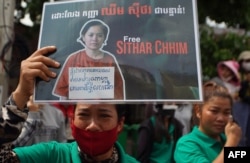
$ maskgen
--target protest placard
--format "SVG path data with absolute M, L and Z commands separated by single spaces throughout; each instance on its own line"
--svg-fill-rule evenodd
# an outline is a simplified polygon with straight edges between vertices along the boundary
M 202 83 L 201 78 L 201 67 L 200 58 L 196 1 L 192 0 L 188 1 L 184 0 L 156 0 L 152 1 L 144 0 L 135 0 L 131 1 L 125 0 L 81 0 L 75 1 L 46 3 L 44 4 L 38 48 L 50 45 L 56 45 L 57 51 L 49 56 L 61 63 L 61 68 L 52 70 L 58 73 L 58 77 L 47 82 L 38 79 L 36 82 L 34 100 L 40 102 L 76 102 L 81 101 L 102 102 L 128 102 L 171 101 L 202 101 L 202 96 L 201 87 Z

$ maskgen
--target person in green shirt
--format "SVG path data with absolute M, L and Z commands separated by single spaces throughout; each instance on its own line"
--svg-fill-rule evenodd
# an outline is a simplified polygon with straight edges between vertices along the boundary
M 176 141 L 182 136 L 182 132 L 183 126 L 174 116 L 176 110 L 178 106 L 174 104 L 169 103 L 158 103 L 160 104 L 155 104 L 153 109 L 155 113 L 150 117 L 144 120 L 140 125 L 138 130 L 137 151 L 137 159 L 142 163 L 174 163 L 173 156 L 173 152 L 175 148 Z
M 232 97 L 229 93 L 226 88 L 218 85 L 214 82 L 209 81 L 203 85 L 204 101 L 202 104 L 195 104 L 194 107 L 195 111 L 195 115 L 198 120 L 198 126 L 194 126 L 192 132 L 180 138 L 177 142 L 176 148 L 174 154 L 174 158 L 177 163 L 224 163 L 224 147 L 232 147 L 237 146 L 241 138 L 242 133 L 241 129 L 232 119 L 232 109 L 233 101 Z
M 47 81 L 57 76 L 50 68 L 51 67 L 55 68 L 59 67 L 59 63 L 44 55 L 54 52 L 57 49 L 53 46 L 50 46 L 39 49 L 28 58 L 21 63 L 21 70 L 20 79 L 17 87 L 0 111 L 0 162 L 13 163 L 21 162 L 26 163 L 78 163 L 100 162 L 117 163 L 137 163 L 138 161 L 132 157 L 126 154 L 120 144 L 116 141 L 118 135 L 122 130 L 124 124 L 125 116 L 124 118 L 125 105 L 119 104 L 110 104 L 106 103 L 92 104 L 77 103 L 72 111 L 71 125 L 72 133 L 75 141 L 70 143 L 60 143 L 53 141 L 52 142 L 40 143 L 30 146 L 16 148 L 12 149 L 12 141 L 17 138 L 21 131 L 23 122 L 27 119 L 28 112 L 25 106 L 29 98 L 33 93 L 35 78 L 39 77 L 44 80 Z

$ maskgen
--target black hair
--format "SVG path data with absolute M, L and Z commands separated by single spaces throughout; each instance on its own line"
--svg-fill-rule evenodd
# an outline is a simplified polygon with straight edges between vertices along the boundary
M 115 104 L 115 108 L 118 116 L 118 121 L 121 120 L 122 117 L 125 116 L 126 112 L 127 106 L 126 104 Z M 74 105 L 73 108 L 73 113 L 72 111 L 71 116 L 75 116 L 74 115 L 76 109 L 76 105 Z
M 105 38 L 105 40 L 108 34 L 108 30 L 107 26 L 105 26 L 102 22 L 95 20 L 97 21 L 91 21 L 85 24 L 84 27 L 81 32 L 81 35 L 85 35 L 87 31 L 88 31 L 90 27 L 95 26 L 100 26 L 104 34 Z
M 207 81 L 209 82 L 204 83 L 203 88 L 204 104 L 205 103 L 208 101 L 213 97 L 221 97 L 229 99 L 231 106 L 233 105 L 233 99 L 232 97 L 226 88 L 222 86 L 217 84 L 218 83 L 211 81 Z
M 124 115 L 125 117 L 127 106 L 126 104 L 116 104 L 116 109 L 118 117 L 118 120 L 120 120 Z
M 167 126 L 167 129 L 164 123 L 164 119 L 165 115 L 163 113 L 163 103 L 158 103 L 154 105 L 155 109 L 155 116 L 154 133 L 154 141 L 159 142 L 157 143 L 161 143 L 163 138 L 165 137 L 168 142 L 170 139 L 170 135 L 168 129 L 169 129 Z M 169 118 L 169 126 L 171 122 L 173 118 Z

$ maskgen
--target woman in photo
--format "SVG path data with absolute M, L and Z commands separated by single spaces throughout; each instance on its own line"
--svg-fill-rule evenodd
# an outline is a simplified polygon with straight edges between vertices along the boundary
M 96 94 L 95 98 L 91 97 L 77 97 L 77 99 L 107 99 L 124 100 L 125 96 L 125 91 L 124 78 L 122 74 L 121 70 L 114 56 L 110 53 L 106 51 L 102 50 L 103 46 L 107 44 L 107 41 L 109 33 L 109 27 L 102 21 L 97 19 L 93 19 L 86 22 L 81 29 L 79 38 L 76 40 L 84 46 L 84 49 L 78 51 L 68 56 L 56 81 L 55 86 L 53 90 L 53 94 L 63 100 L 71 99 L 69 97 L 69 69 L 73 67 L 86 68 L 84 67 L 93 68 L 114 67 L 114 85 L 109 85 L 111 81 L 104 81 L 105 85 L 101 85 L 104 87 L 98 87 L 98 89 L 103 90 L 111 88 L 115 91 L 113 97 L 110 97 L 104 94 L 105 95 Z M 97 88 L 97 86 L 93 86 L 93 83 L 88 83 L 86 82 L 84 86 L 83 91 L 91 91 Z M 87 74 L 83 74 L 83 76 Z

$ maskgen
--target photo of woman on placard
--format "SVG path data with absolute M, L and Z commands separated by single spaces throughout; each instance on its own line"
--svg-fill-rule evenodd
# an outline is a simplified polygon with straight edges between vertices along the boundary
M 80 31 L 80 35 L 77 41 L 81 43 L 84 47 L 84 48 L 69 55 L 66 60 L 57 79 L 53 90 L 53 94 L 58 97 L 62 100 L 87 99 L 94 100 L 107 99 L 124 100 L 125 96 L 125 89 L 124 78 L 122 74 L 121 70 L 114 55 L 102 49 L 107 43 L 108 36 L 110 31 L 108 26 L 103 21 L 96 19 L 91 19 L 85 23 L 82 27 Z M 79 85 L 74 87 L 70 84 L 70 80 L 73 84 L 78 83 L 74 81 L 81 81 Z M 72 75 L 76 76 L 73 81 L 72 80 Z M 80 91 L 79 95 L 73 91 Z M 109 80 L 110 75 L 113 82 Z M 108 72 L 106 75 L 102 72 Z M 97 72 L 94 74 L 90 72 Z M 71 93 L 71 96 L 68 95 Z

